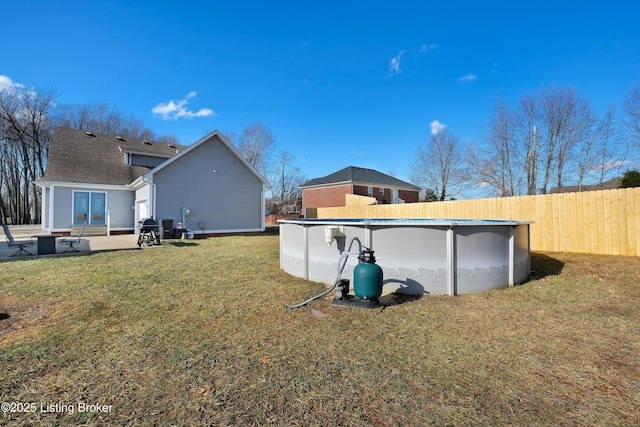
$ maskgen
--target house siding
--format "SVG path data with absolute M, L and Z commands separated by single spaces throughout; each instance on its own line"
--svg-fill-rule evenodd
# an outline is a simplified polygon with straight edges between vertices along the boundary
M 116 190 L 109 190 L 107 193 L 107 207 L 109 214 L 111 230 L 133 230 L 136 225 L 134 222 L 134 217 L 132 208 L 135 196 L 133 191 L 128 191 L 124 190 L 120 191 Z
M 136 166 L 143 166 L 152 168 L 157 166 L 164 162 L 166 158 L 153 157 L 135 154 L 131 154 L 130 159 L 130 164 Z
M 381 187 L 372 186 L 373 191 L 371 195 L 369 195 L 368 190 L 369 186 L 354 185 L 353 190 L 353 194 L 357 195 L 374 197 L 379 203 L 391 203 L 391 197 L 392 193 L 390 188 L 382 188 L 383 193 L 380 194 Z
M 369 196 L 369 186 L 364 185 L 338 184 L 340 185 L 327 186 L 312 188 L 306 188 L 302 190 L 303 206 L 303 213 L 309 208 L 328 207 L 336 207 L 345 206 L 345 194 L 351 194 L 365 196 Z M 380 203 L 393 203 L 393 192 L 394 188 L 375 186 L 371 186 L 373 191 L 370 196 L 375 198 Z M 398 198 L 408 203 L 418 202 L 420 192 L 398 189 Z M 382 187 L 383 193 L 379 192 Z
M 135 200 L 138 201 L 146 200 L 147 202 L 149 199 L 149 191 L 150 185 L 146 185 L 136 190 L 135 195 Z
M 399 199 L 401 199 L 406 203 L 414 203 L 419 202 L 419 192 L 415 191 L 404 190 L 400 190 L 399 189 L 398 194 Z
M 72 194 L 73 188 L 69 187 L 55 186 L 53 190 L 54 207 L 53 212 L 53 230 L 70 230 L 72 217 Z
M 45 230 L 49 229 L 50 225 L 50 200 L 51 188 L 46 186 L 43 190 L 42 201 L 42 229 Z
M 151 209 L 150 205 L 151 201 L 149 195 L 150 185 L 146 185 L 136 190 L 135 196 L 135 205 L 134 218 L 136 222 L 141 219 L 153 215 L 153 213 L 148 211 Z
M 262 195 L 263 183 L 215 136 L 174 161 L 171 165 L 154 173 L 153 181 L 156 186 L 156 216 L 159 221 L 166 218 L 174 220 L 174 224 L 183 222 L 182 209 L 187 207 L 191 213 L 184 221 L 184 226 L 195 232 L 211 233 L 231 231 L 258 231 L 263 229 L 263 200 Z
M 54 200 L 53 223 L 52 231 L 67 231 L 71 229 L 73 202 L 73 191 L 83 191 L 102 192 L 106 193 L 106 201 L 110 219 L 110 228 L 117 230 L 134 230 L 134 224 L 133 215 L 131 207 L 134 205 L 134 192 L 127 190 L 102 189 L 98 187 L 88 188 L 84 187 L 58 186 L 53 186 L 53 194 Z
M 341 185 L 337 185 L 318 188 L 309 188 L 303 189 L 302 196 L 303 212 L 310 208 L 325 207 L 337 207 L 345 205 L 345 195 L 352 192 L 352 184 L 343 184 Z M 365 196 L 367 190 L 365 186 Z

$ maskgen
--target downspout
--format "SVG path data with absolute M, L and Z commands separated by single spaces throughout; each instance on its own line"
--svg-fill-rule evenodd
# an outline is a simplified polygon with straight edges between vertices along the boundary
M 48 228 L 50 234 L 53 231 L 54 227 L 54 198 L 55 190 L 54 192 L 55 186 L 53 185 L 52 184 L 49 188 L 49 203 L 48 208 L 49 212 L 48 217 Z M 46 192 L 43 187 L 43 192 L 46 193 Z
M 261 231 L 264 232 L 266 228 L 266 208 L 265 204 L 266 200 L 266 192 L 270 190 L 272 190 L 272 186 L 267 182 L 268 183 L 263 183 L 263 188 L 261 194 Z M 273 191 L 272 193 L 272 198 L 273 196 Z
M 152 219 L 156 220 L 156 185 L 153 181 L 152 178 L 144 177 L 142 181 L 151 187 L 149 193 L 151 216 Z
M 41 184 L 37 183 L 36 185 L 40 187 L 42 196 L 41 197 L 41 208 L 40 206 L 41 214 L 41 218 L 42 222 L 41 225 L 41 229 L 44 231 L 48 229 L 49 233 L 51 232 L 51 226 L 50 217 L 51 209 L 47 207 L 49 202 L 46 202 L 47 198 L 47 188 L 46 184 Z M 52 198 L 52 193 L 50 193 L 50 194 Z
M 156 184 L 152 181 L 150 184 L 152 188 L 152 218 L 157 221 L 156 216 Z
M 508 263 L 509 261 L 508 270 L 508 286 L 511 287 L 515 285 L 514 281 L 515 271 L 515 226 L 509 226 L 508 243 Z
M 455 240 L 455 226 L 458 224 L 452 223 L 446 233 L 447 262 L 447 275 L 446 279 L 447 283 L 447 295 L 454 296 L 458 294 L 457 285 L 457 260 Z
M 260 228 L 261 226 L 261 231 L 264 232 L 266 228 L 265 223 L 266 210 L 265 203 L 265 195 L 267 188 L 263 184 L 263 187 L 261 193 L 261 221 Z

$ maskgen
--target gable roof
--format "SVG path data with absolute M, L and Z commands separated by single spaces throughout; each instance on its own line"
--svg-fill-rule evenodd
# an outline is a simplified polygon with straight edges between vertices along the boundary
M 88 132 L 60 127 L 55 127 L 49 150 L 46 171 L 40 181 L 76 182 L 82 183 L 118 185 L 128 185 L 151 169 L 150 167 L 127 165 L 125 161 L 125 153 L 132 153 L 168 159 L 187 147 L 180 145 L 146 141 L 140 139 L 115 137 L 117 136 Z
M 616 177 L 606 181 L 605 181 L 600 184 L 587 185 L 579 186 L 563 186 L 562 189 L 558 189 L 558 187 L 552 187 L 548 194 L 561 193 L 580 192 L 613 189 L 619 188 L 622 182 L 622 177 Z
M 215 137 L 241 161 L 253 175 L 254 175 L 266 186 L 270 185 L 266 179 L 240 154 L 237 150 L 218 130 L 214 130 L 197 141 L 181 150 L 181 151 L 164 162 L 152 169 L 147 171 L 147 172 L 139 177 L 139 182 L 145 177 L 150 177 L 155 173 L 163 169 L 175 161 L 205 142 L 210 140 Z
M 395 187 L 419 191 L 421 188 L 391 176 L 372 169 L 362 168 L 353 166 L 349 166 L 343 169 L 326 176 L 312 179 L 304 183 L 301 188 L 332 185 L 343 183 L 347 183 L 367 185 L 374 185 L 388 187 Z

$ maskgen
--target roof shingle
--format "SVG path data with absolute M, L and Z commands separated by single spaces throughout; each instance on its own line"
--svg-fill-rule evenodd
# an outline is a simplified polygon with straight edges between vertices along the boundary
M 119 185 L 126 185 L 131 183 L 151 169 L 147 167 L 129 165 L 125 163 L 125 152 L 145 153 L 152 156 L 169 158 L 186 147 L 179 145 L 155 142 L 146 142 L 140 139 L 118 138 L 113 135 L 94 133 L 59 127 L 55 127 L 53 136 L 48 156 L 46 171 L 41 181 L 75 182 L 84 183 Z
M 324 185 L 328 185 L 347 182 L 361 184 L 370 184 L 388 187 L 396 187 L 419 191 L 420 187 L 414 185 L 372 169 L 363 168 L 350 166 L 326 176 L 312 179 L 304 183 L 301 188 Z

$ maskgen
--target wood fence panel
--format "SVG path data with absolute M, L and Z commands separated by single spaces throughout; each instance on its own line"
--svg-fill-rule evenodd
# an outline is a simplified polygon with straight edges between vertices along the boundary
M 553 251 L 558 252 L 565 252 L 565 244 L 567 237 L 567 231 L 564 225 L 565 214 L 564 209 L 564 194 L 553 194 L 552 204 L 553 210 L 553 223 L 549 230 L 555 230 L 555 232 L 550 234 L 553 241 Z
M 594 191 L 587 191 L 583 196 L 584 205 L 582 211 L 582 225 L 585 231 L 584 236 L 584 251 L 588 253 L 595 253 L 596 247 L 597 249 L 596 238 L 598 227 L 594 219 L 596 216 L 596 199 Z
M 640 235 L 640 188 L 633 188 L 633 195 L 634 205 L 631 209 L 630 213 L 634 220 L 635 225 L 633 237 L 635 238 L 635 252 L 628 255 L 633 255 L 640 256 L 640 238 L 636 237 Z
M 640 256 L 640 187 L 630 189 L 602 190 L 579 193 L 568 193 L 532 196 L 524 196 L 443 202 L 430 202 L 390 205 L 354 206 L 326 208 L 318 208 L 318 218 L 445 218 L 478 219 L 508 219 L 533 221 L 530 232 L 532 250 L 541 251 L 566 251 L 602 254 Z
M 619 253 L 622 255 L 628 255 L 628 232 L 626 210 L 626 191 L 618 191 L 614 193 L 617 197 L 618 212 L 613 215 L 614 219 L 616 217 L 618 218 L 619 240 L 620 238 L 619 247 Z
M 609 197 L 608 190 L 603 190 L 603 199 L 604 221 L 604 225 L 605 253 L 610 253 L 614 254 L 613 248 L 614 238 L 617 243 L 620 240 L 614 236 L 613 229 L 612 218 L 613 204 Z M 616 207 L 617 205 L 617 199 L 616 201 Z
M 576 206 L 584 206 L 583 191 L 578 193 L 571 193 L 570 197 L 571 201 L 571 208 L 572 238 L 573 236 L 572 245 L 572 251 L 577 252 L 582 248 L 585 247 L 585 236 L 587 233 L 581 231 L 588 225 L 583 220 L 582 212 L 578 209 L 576 209 Z
M 530 239 L 531 247 L 542 248 L 542 227 L 537 225 L 532 224 L 530 227 Z M 542 198 L 536 198 L 532 200 L 532 206 L 534 212 L 530 218 L 523 218 L 523 220 L 527 220 L 534 221 L 538 218 L 542 208 L 544 199 Z
M 603 191 L 599 190 L 595 191 L 596 205 L 596 215 L 593 219 L 597 224 L 597 229 L 596 236 L 597 246 L 594 253 L 602 254 L 606 254 L 605 240 L 605 236 L 606 230 L 604 217 L 606 213 L 605 213 L 603 197 Z

